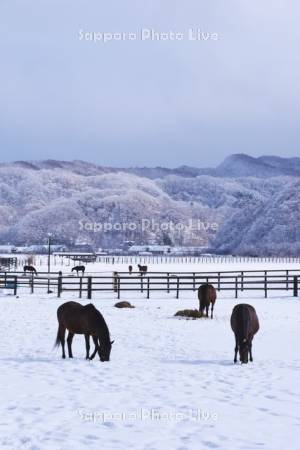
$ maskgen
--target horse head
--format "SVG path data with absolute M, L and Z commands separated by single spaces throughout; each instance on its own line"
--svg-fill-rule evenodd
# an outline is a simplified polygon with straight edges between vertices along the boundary
M 115 342 L 113 341 L 108 341 L 108 342 L 104 344 L 100 344 L 99 351 L 99 355 L 101 362 L 109 361 L 110 360 L 110 356 L 112 345 Z
M 249 363 L 248 362 L 250 347 L 248 340 L 245 337 L 239 345 L 239 350 L 240 362 L 245 364 Z

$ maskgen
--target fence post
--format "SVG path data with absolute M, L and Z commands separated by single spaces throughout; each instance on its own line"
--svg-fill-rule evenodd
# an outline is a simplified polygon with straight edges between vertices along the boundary
M 180 298 L 179 297 L 180 282 L 180 280 L 178 276 L 177 278 L 177 282 L 176 295 L 176 299 Z
M 34 291 L 34 275 L 32 272 L 31 279 L 31 292 L 33 295 Z
M 221 288 L 220 279 L 220 272 L 218 272 L 218 290 L 219 292 Z
M 196 288 L 195 273 L 193 273 L 193 290 L 195 293 Z
M 241 275 L 241 291 L 245 290 L 244 289 L 244 273 L 242 270 Z
M 120 277 L 118 277 L 117 282 L 117 289 L 118 297 L 116 298 L 120 299 L 121 284 Z
M 294 276 L 293 281 L 293 287 L 294 297 L 298 297 L 298 277 L 296 276 Z
M 147 299 L 151 298 L 150 297 L 150 279 L 148 276 L 147 281 Z
M 267 273 L 265 270 L 264 285 L 265 297 L 266 299 L 268 294 L 267 289 Z
M 117 292 L 118 288 L 118 280 L 117 275 L 118 277 L 118 272 L 114 271 L 113 274 L 113 291 L 116 292 Z
M 170 293 L 170 275 L 171 274 L 167 273 L 167 293 Z
M 140 276 L 141 278 L 141 293 L 143 293 L 143 277 L 142 272 Z
M 92 297 L 92 277 L 88 277 L 87 282 L 88 280 L 87 291 L 87 299 L 91 299 Z
M 79 284 L 79 298 L 82 298 L 82 277 L 80 277 Z
M 62 277 L 60 274 L 58 277 L 58 280 L 57 295 L 59 299 L 61 297 L 62 287 Z
M 14 295 L 17 295 L 17 276 L 14 276 Z
M 286 289 L 288 292 L 289 288 L 289 270 L 286 270 Z
M 235 277 L 235 298 L 238 298 L 238 277 Z

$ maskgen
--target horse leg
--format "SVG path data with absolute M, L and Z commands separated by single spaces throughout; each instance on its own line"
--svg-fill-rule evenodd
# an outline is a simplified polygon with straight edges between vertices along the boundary
M 62 358 L 64 359 L 66 358 L 65 351 L 65 336 L 66 328 L 62 328 L 60 325 L 59 330 L 59 335 L 62 348 Z
M 253 362 L 252 351 L 252 343 L 251 341 L 249 348 L 250 358 L 250 362 Z
M 237 363 L 237 359 L 238 347 L 238 343 L 236 335 L 235 338 L 235 352 L 234 359 L 234 363 Z
M 213 319 L 213 313 L 214 307 L 212 303 L 211 310 L 211 319 Z
M 97 352 L 99 347 L 98 344 L 98 338 L 94 336 L 92 336 L 95 346 L 95 347 L 94 351 L 90 357 L 90 360 L 93 360 Z
M 89 359 L 90 343 L 90 336 L 87 334 L 85 334 L 86 351 L 86 359 Z
M 209 311 L 209 306 L 210 305 L 206 306 L 206 316 L 208 319 Z
M 74 334 L 69 331 L 67 339 L 68 351 L 69 358 L 73 358 L 72 351 L 72 342 L 74 335 Z

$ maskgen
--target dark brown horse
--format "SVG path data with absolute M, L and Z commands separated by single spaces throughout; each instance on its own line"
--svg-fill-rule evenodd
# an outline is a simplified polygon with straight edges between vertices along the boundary
M 148 266 L 145 265 L 143 266 L 139 264 L 138 263 L 138 268 L 141 276 L 146 275 L 146 274 L 148 270 Z
M 231 317 L 231 327 L 235 335 L 235 350 L 234 363 L 238 362 L 237 361 L 237 353 L 239 350 L 239 354 L 241 363 L 248 363 L 248 358 L 250 355 L 250 361 L 253 362 L 252 351 L 252 341 L 254 336 L 259 329 L 259 321 L 255 309 L 251 305 L 245 304 L 237 304 L 233 309 Z
M 72 341 L 75 334 L 84 334 L 86 345 L 86 359 L 93 359 L 98 351 L 98 353 L 101 361 L 109 361 L 110 357 L 111 347 L 114 341 L 110 341 L 110 334 L 106 323 L 101 313 L 95 308 L 93 304 L 88 304 L 84 306 L 76 302 L 71 301 L 61 305 L 57 311 L 57 316 L 59 324 L 55 346 L 62 345 L 62 358 L 65 358 L 65 333 L 67 328 L 69 332 L 67 340 L 69 358 L 73 358 L 72 351 Z M 92 336 L 95 345 L 95 349 L 92 355 L 89 358 L 90 342 L 90 336 Z
M 71 271 L 74 272 L 72 271 L 76 271 L 78 277 L 78 273 L 81 272 L 83 276 L 85 272 L 85 266 L 81 265 L 83 266 L 74 266 Z
M 204 314 L 204 310 L 206 310 L 206 317 L 208 317 L 209 307 L 210 303 L 211 305 L 211 318 L 213 318 L 213 315 L 214 305 L 217 297 L 216 290 L 211 284 L 203 284 L 198 288 L 199 310 L 202 314 Z
M 33 274 L 37 275 L 37 271 L 36 271 L 35 267 L 29 265 L 25 265 L 23 268 L 24 273 L 26 274 L 26 272 L 29 272 Z

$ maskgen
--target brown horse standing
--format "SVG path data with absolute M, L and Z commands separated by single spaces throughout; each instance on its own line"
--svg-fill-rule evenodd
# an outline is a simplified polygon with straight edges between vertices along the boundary
M 85 270 L 85 266 L 81 265 L 82 266 L 74 266 L 71 271 L 71 272 L 76 271 L 78 277 L 78 273 L 81 272 L 82 274 L 82 276 L 84 276 Z
M 95 308 L 93 304 L 89 304 L 84 306 L 76 302 L 71 301 L 61 305 L 57 311 L 57 316 L 59 324 L 55 346 L 62 345 L 62 358 L 65 358 L 65 333 L 67 328 L 69 331 L 67 341 L 69 358 L 73 358 L 72 351 L 72 341 L 75 334 L 85 334 L 86 350 L 86 359 L 93 359 L 98 351 L 99 356 L 101 361 L 109 361 L 112 343 L 110 340 L 110 334 L 106 323 L 101 313 Z M 95 345 L 95 349 L 90 358 L 89 355 L 90 346 L 89 341 L 90 336 L 92 336 Z
M 203 315 L 205 309 L 206 311 L 206 317 L 208 317 L 209 307 L 210 303 L 211 305 L 211 318 L 212 320 L 213 316 L 214 305 L 217 297 L 216 290 L 211 284 L 203 284 L 198 288 L 199 310 Z
M 138 268 L 141 276 L 146 275 L 146 274 L 148 270 L 148 266 L 144 265 L 142 265 L 138 264 Z
M 250 354 L 250 361 L 253 362 L 252 351 L 252 341 L 254 336 L 259 329 L 259 321 L 255 309 L 251 305 L 245 304 L 237 304 L 233 309 L 231 317 L 231 327 L 235 335 L 235 350 L 234 363 L 238 362 L 237 361 L 237 353 L 239 350 L 240 361 L 243 363 L 248 363 L 248 358 Z
M 37 275 L 37 272 L 34 266 L 29 265 L 25 265 L 23 268 L 24 274 L 26 274 L 26 272 L 29 272 L 33 274 Z

